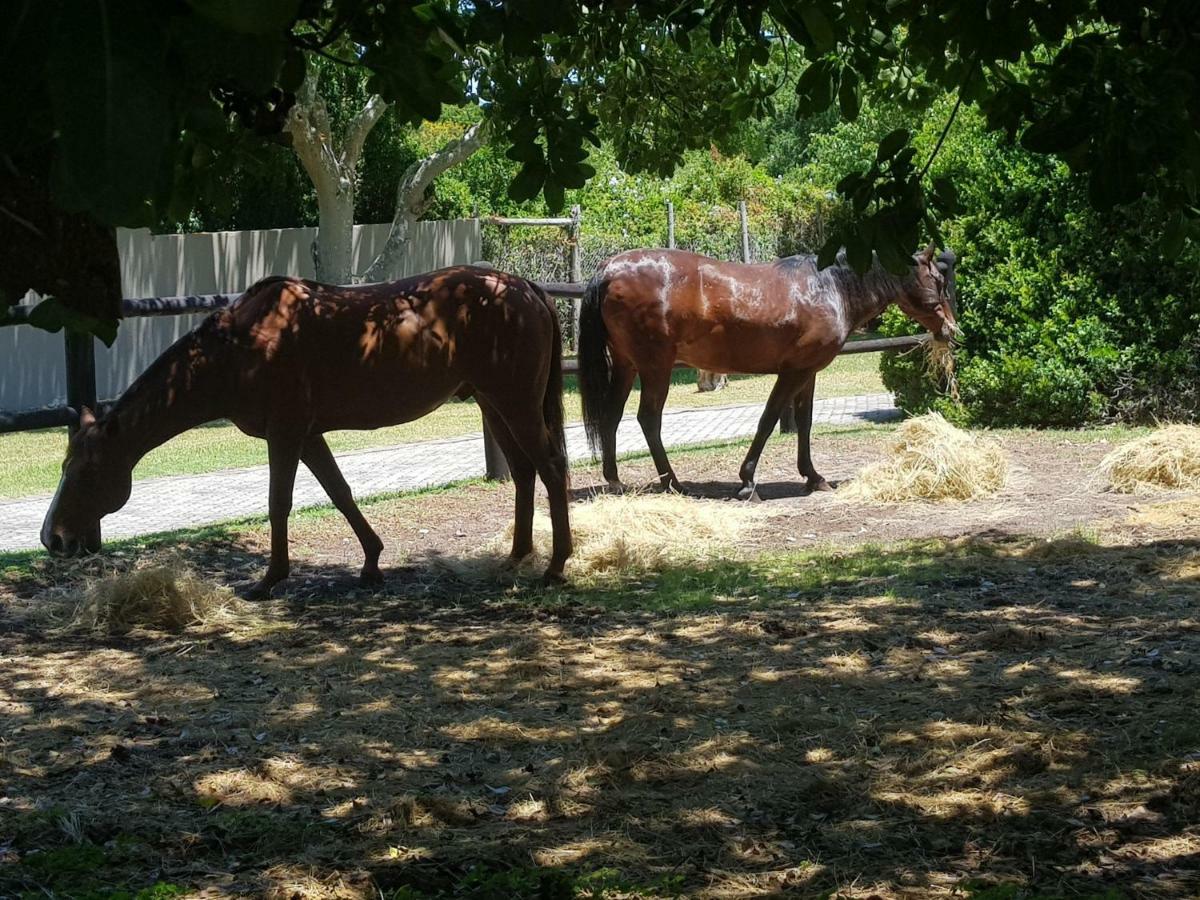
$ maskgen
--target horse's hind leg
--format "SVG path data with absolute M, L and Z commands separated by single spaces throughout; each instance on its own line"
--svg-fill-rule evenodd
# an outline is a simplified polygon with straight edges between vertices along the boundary
M 740 469 L 742 485 L 738 492 L 739 499 L 758 499 L 756 488 L 756 468 L 767 440 L 775 428 L 781 411 L 786 403 L 791 402 L 803 377 L 803 373 L 786 372 L 779 375 L 765 406 L 754 438 Z
M 812 462 L 810 445 L 815 387 L 815 372 L 804 383 L 795 399 L 794 404 L 798 444 L 797 449 L 797 461 L 799 474 L 806 479 L 809 489 L 813 491 L 827 491 L 832 489 L 828 482 L 817 472 Z
M 383 542 L 364 517 L 354 499 L 352 492 L 323 436 L 315 435 L 307 439 L 303 448 L 301 459 L 320 483 L 334 505 L 345 518 L 359 540 L 364 553 L 364 562 L 359 580 L 365 585 L 382 584 L 383 578 L 378 562 L 383 548 Z
M 560 452 L 553 442 L 540 405 L 504 403 L 495 402 L 496 409 L 502 417 L 516 446 L 531 462 L 546 488 L 548 494 L 553 536 L 552 556 L 544 577 L 549 581 L 562 581 L 565 563 L 572 551 L 572 541 L 569 522 L 568 473 L 566 456 Z
M 667 489 L 681 492 L 682 488 L 669 462 L 661 437 L 662 415 L 670 386 L 671 366 L 667 365 L 663 370 L 641 371 L 641 395 L 637 417 L 642 429 L 654 462 L 662 486 Z
M 603 476 L 611 488 L 620 489 L 621 485 L 618 477 L 616 441 L 618 428 L 636 375 L 634 368 L 628 363 L 614 359 L 612 366 L 609 399 L 601 424 L 601 445 L 603 469 Z
M 532 533 L 536 479 L 536 467 L 514 438 L 503 416 L 486 401 L 480 399 L 479 403 L 490 431 L 500 445 L 511 472 L 515 490 L 514 527 L 511 560 L 514 564 L 529 555 L 533 549 Z

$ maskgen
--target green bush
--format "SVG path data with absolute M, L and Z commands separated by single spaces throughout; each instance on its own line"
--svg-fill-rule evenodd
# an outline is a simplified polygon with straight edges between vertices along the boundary
M 945 226 L 947 242 L 958 254 L 959 321 L 964 333 L 956 353 L 960 407 L 952 403 L 928 377 L 921 354 L 888 357 L 882 365 L 883 382 L 911 413 L 934 409 L 971 423 L 998 426 L 1073 426 L 1106 419 L 1195 419 L 1200 412 L 1195 376 L 1200 372 L 1200 256 L 1193 247 L 1177 260 L 1166 260 L 1142 235 L 1161 233 L 1163 213 L 1146 202 L 1102 216 L 1087 205 L 1086 187 L 1061 164 L 1032 156 L 985 131 L 977 117 L 963 114 L 932 169 L 955 177 L 965 214 Z M 887 333 L 913 333 L 918 327 L 894 312 L 884 320 Z M 918 133 L 917 146 L 929 147 L 943 123 L 936 114 Z M 833 144 L 842 160 L 851 140 Z

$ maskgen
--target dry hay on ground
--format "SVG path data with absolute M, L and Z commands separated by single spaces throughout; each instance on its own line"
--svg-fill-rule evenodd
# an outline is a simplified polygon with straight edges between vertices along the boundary
M 869 466 L 846 488 L 845 495 L 853 499 L 899 502 L 911 500 L 966 500 L 992 495 L 1004 486 L 1008 469 L 1006 456 L 997 442 L 955 427 L 936 412 L 908 420 L 900 426 L 891 445 L 892 458 Z
M 1099 471 L 1107 480 L 1110 489 L 1122 493 L 1133 493 L 1148 489 L 1200 489 L 1200 425 L 1173 424 L 1160 428 L 1148 435 L 1121 445 L 1106 456 L 1100 464 Z
M 651 494 L 632 492 L 619 495 L 602 495 L 570 507 L 574 551 L 567 568 L 567 575 L 573 580 L 654 572 L 666 565 L 715 558 L 727 552 L 752 523 L 774 512 L 768 509 L 729 501 L 708 501 L 672 494 Z M 505 533 L 490 542 L 481 554 L 463 559 L 442 559 L 442 563 L 460 576 L 482 575 L 494 570 L 498 557 L 508 551 L 512 536 L 511 524 Z M 541 566 L 551 553 L 550 519 L 539 513 L 534 519 L 534 552 L 528 566 Z
M 179 632 L 190 626 L 233 628 L 258 617 L 254 608 L 240 600 L 228 588 L 216 587 L 202 580 L 175 558 L 152 562 L 137 568 L 84 581 L 79 588 L 62 598 L 62 605 L 68 608 L 67 625 L 97 632 L 123 635 L 137 627 L 174 632 Z

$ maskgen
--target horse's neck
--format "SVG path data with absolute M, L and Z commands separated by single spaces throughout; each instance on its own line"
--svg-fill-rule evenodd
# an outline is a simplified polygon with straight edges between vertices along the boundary
M 884 312 L 898 298 L 898 291 L 902 290 L 899 279 L 882 276 L 874 271 L 862 276 L 855 274 L 842 294 L 849 329 L 847 336 Z
M 198 333 L 194 332 L 180 340 L 154 362 L 116 402 L 105 418 L 116 420 L 116 435 L 124 455 L 134 464 L 149 452 L 184 431 L 221 417 L 227 413 L 228 394 L 224 382 L 229 369 L 226 348 L 213 346 Z

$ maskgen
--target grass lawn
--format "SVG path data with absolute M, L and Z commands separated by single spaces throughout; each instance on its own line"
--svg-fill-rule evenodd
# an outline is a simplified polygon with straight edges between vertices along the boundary
M 246 436 L 228 423 L 214 423 L 184 433 L 147 455 L 135 469 L 134 479 L 204 472 L 263 464 L 267 462 L 265 442 Z M 0 436 L 0 497 L 18 497 L 53 492 L 57 483 L 66 440 L 65 428 Z M 329 433 L 328 440 L 335 452 L 353 450 L 469 434 L 481 430 L 480 415 L 473 401 L 448 403 L 420 421 L 373 431 L 349 431 Z M 699 394 L 695 389 L 695 372 L 691 370 L 677 370 L 668 403 L 672 408 L 734 405 L 766 401 L 774 376 L 735 377 L 724 391 Z M 879 353 L 842 356 L 817 378 L 817 397 L 830 397 L 877 393 L 884 390 L 878 374 Z M 568 421 L 580 420 L 580 402 L 574 378 L 569 378 L 566 385 L 565 407 Z M 636 389 L 627 406 L 627 413 L 635 412 L 639 396 Z

